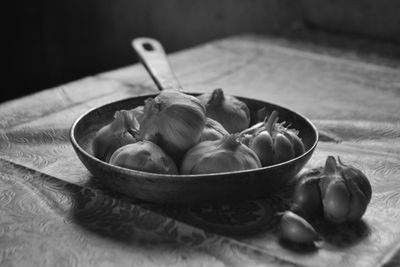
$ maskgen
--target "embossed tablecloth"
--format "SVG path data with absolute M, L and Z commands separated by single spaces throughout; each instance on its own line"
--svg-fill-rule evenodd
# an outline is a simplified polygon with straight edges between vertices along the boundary
M 170 61 L 185 89 L 194 92 L 208 92 L 220 86 L 228 93 L 273 102 L 297 111 L 310 118 L 319 128 L 322 138 L 307 168 L 321 166 L 328 155 L 340 156 L 342 160 L 360 167 L 370 179 L 373 189 L 372 200 L 362 222 L 334 227 L 321 223 L 315 226 L 325 239 L 312 251 L 297 251 L 282 245 L 278 240 L 276 212 L 282 211 L 288 207 L 290 187 L 265 199 L 234 203 L 193 207 L 164 207 L 126 198 L 104 188 L 94 180 L 75 155 L 69 142 L 68 131 L 73 121 L 85 111 L 111 101 L 157 91 L 141 65 L 136 65 L 84 79 L 1 104 L 0 111 L 0 266 L 7 266 L 265 266 L 363 266 L 396 265 L 400 248 L 400 64 L 356 56 L 352 53 L 293 44 L 280 40 L 257 36 L 241 36 L 213 42 L 171 55 Z

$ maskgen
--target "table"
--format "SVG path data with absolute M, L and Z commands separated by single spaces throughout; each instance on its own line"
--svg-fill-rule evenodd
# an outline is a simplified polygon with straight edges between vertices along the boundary
M 297 111 L 310 118 L 321 132 L 321 139 L 315 152 L 306 169 L 321 166 L 328 155 L 340 156 L 342 160 L 361 168 L 370 179 L 373 189 L 372 200 L 361 222 L 337 227 L 320 226 L 326 237 L 313 251 L 297 251 L 283 246 L 278 239 L 277 212 L 285 210 L 290 200 L 285 189 L 265 199 L 194 207 L 159 206 L 127 198 L 109 190 L 96 182 L 79 161 L 69 142 L 69 129 L 73 121 L 86 110 L 112 101 L 158 91 L 142 66 L 138 64 L 86 78 L 5 103 L 0 106 L 0 266 L 262 266 L 394 266 L 400 262 L 400 66 L 398 61 L 363 56 L 347 51 L 288 41 L 284 38 L 255 35 L 244 35 L 218 40 L 170 55 L 169 59 L 185 89 L 189 92 L 208 92 L 221 86 L 226 93 L 269 101 Z

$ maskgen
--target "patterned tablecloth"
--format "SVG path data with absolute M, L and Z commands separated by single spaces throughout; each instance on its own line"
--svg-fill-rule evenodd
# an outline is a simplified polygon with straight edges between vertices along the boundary
M 296 250 L 281 243 L 278 238 L 278 212 L 287 209 L 290 201 L 290 186 L 265 199 L 211 205 L 206 204 L 193 207 L 181 206 L 162 206 L 126 198 L 98 184 L 77 158 L 69 142 L 69 129 L 73 121 L 86 110 L 114 100 L 156 92 L 154 85 L 140 64 L 84 79 L 1 104 L 0 115 L 0 266 L 254 266 L 374 266 L 399 264 L 400 230 L 400 64 L 361 57 L 353 53 L 307 46 L 259 36 L 240 36 L 213 42 L 171 55 L 170 60 L 185 89 L 191 92 L 208 92 L 219 86 L 230 94 L 260 99 L 286 106 L 307 116 L 316 124 L 321 134 L 321 140 L 306 169 L 321 166 L 328 155 L 340 156 L 342 160 L 361 168 L 370 179 L 373 189 L 372 200 L 362 221 L 334 227 L 318 221 L 315 226 L 324 238 L 313 250 Z

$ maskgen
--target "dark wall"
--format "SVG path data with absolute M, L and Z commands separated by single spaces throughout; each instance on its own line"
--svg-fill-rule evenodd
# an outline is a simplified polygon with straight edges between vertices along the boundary
M 89 75 L 127 65 L 137 61 L 130 47 L 131 38 L 142 36 L 149 36 L 159 39 L 165 46 L 168 53 L 213 39 L 244 32 L 277 32 L 289 29 L 300 23 L 312 27 L 337 33 L 353 34 L 393 42 L 400 42 L 400 2 L 396 0 L 322 0 L 318 1 L 304 0 L 204 0 L 200 1 L 188 0 L 79 0 L 61 1 L 38 0 L 17 2 L 14 15 L 15 21 L 8 24 L 10 39 L 10 50 L 11 61 L 7 66 L 10 73 L 6 73 L 7 93 L 2 95 L 1 101 L 50 87 Z

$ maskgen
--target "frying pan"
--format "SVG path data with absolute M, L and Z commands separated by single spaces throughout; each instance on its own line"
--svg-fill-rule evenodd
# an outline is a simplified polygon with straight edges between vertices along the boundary
M 112 121 L 115 112 L 123 109 L 128 110 L 144 104 L 144 99 L 157 97 L 157 93 L 143 96 L 133 97 L 106 104 L 88 111 L 75 120 L 70 131 L 70 140 L 73 147 L 80 160 L 93 175 L 93 179 L 96 179 L 110 188 L 130 197 L 156 203 L 185 204 L 217 201 L 249 199 L 260 198 L 278 191 L 295 177 L 308 161 L 316 147 L 318 140 L 318 133 L 316 128 L 310 120 L 298 113 L 284 107 L 260 100 L 236 96 L 240 100 L 246 103 L 250 110 L 252 124 L 257 122 L 257 111 L 263 108 L 268 112 L 275 110 L 279 112 L 280 121 L 290 122 L 292 128 L 299 130 L 299 135 L 305 146 L 305 153 L 288 161 L 270 166 L 249 170 L 199 175 L 170 175 L 144 172 L 115 166 L 100 160 L 93 156 L 91 146 L 94 135 L 102 127 Z M 132 41 L 132 45 L 144 66 L 160 90 L 183 90 L 171 69 L 162 46 L 158 41 L 148 38 L 137 38 Z M 199 94 L 190 93 L 191 95 L 198 96 Z

